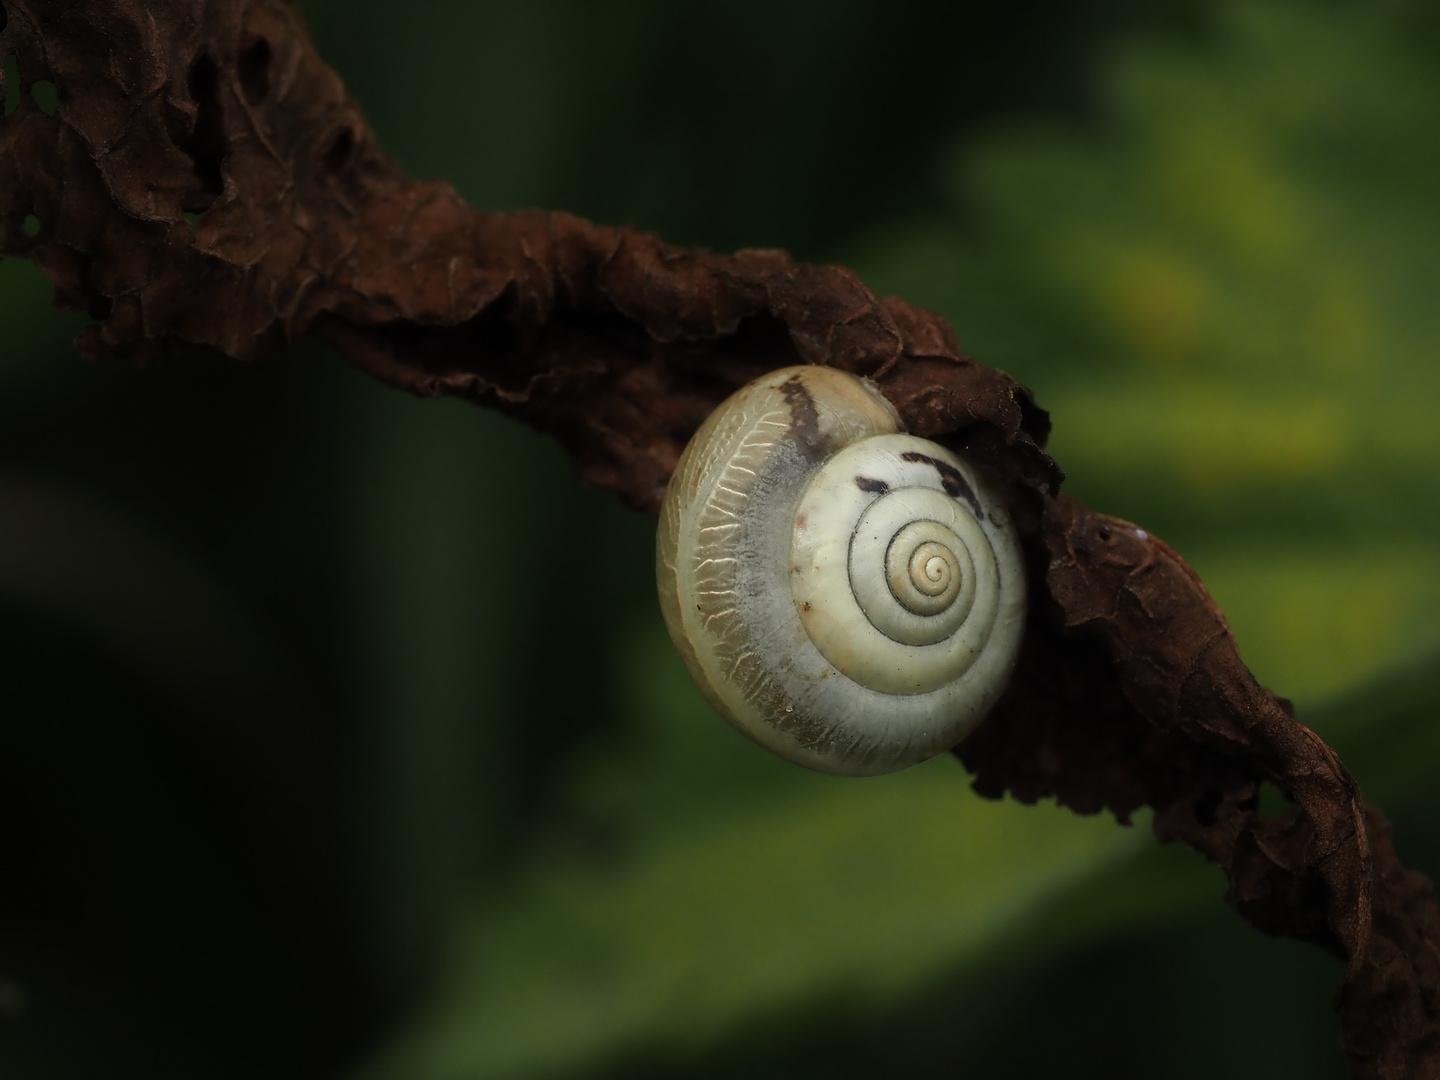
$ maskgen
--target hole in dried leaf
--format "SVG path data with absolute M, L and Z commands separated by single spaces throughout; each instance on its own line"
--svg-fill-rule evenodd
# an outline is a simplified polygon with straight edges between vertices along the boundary
M 199 215 L 191 211 L 185 211 L 183 216 L 188 225 L 190 237 L 193 240 L 196 234 L 196 226 Z
M 4 59 L 0 71 L 3 75 L 3 83 L 5 92 L 4 101 L 4 115 L 9 116 L 18 106 L 21 97 L 20 86 L 20 75 L 17 61 L 14 57 L 7 55 Z
M 1262 818 L 1270 819 L 1278 817 L 1293 806 L 1292 801 L 1286 797 L 1278 787 L 1269 781 L 1264 781 L 1259 785 L 1258 794 L 1257 811 Z
M 268 40 L 263 37 L 254 37 L 243 46 L 238 58 L 238 74 L 245 102 L 252 106 L 262 104 L 270 92 L 269 69 L 273 54 Z
M 1215 824 L 1221 796 L 1219 792 L 1212 790 L 1206 790 L 1193 806 L 1193 814 L 1196 821 L 1201 825 L 1207 828 Z
M 329 136 L 321 158 L 322 169 L 326 173 L 332 175 L 340 173 L 348 166 L 355 150 L 356 144 L 354 133 L 349 127 L 341 127 Z
M 192 159 L 196 176 L 209 198 L 200 200 L 207 207 L 223 189 L 222 166 L 226 148 L 222 111 L 218 95 L 218 71 L 214 62 L 207 53 L 201 53 L 191 64 L 187 79 L 187 89 L 197 108 L 194 130 L 178 147 Z
M 55 85 L 47 80 L 39 80 L 31 86 L 31 95 L 38 108 L 47 116 L 53 116 L 58 109 L 58 91 Z
M 208 53 L 202 52 L 191 63 L 187 77 L 187 90 L 191 98 L 200 107 L 216 104 L 218 77 L 216 65 Z
M 41 227 L 40 219 L 34 214 L 28 214 L 25 218 L 22 226 L 22 230 L 25 236 L 33 238 L 39 234 Z

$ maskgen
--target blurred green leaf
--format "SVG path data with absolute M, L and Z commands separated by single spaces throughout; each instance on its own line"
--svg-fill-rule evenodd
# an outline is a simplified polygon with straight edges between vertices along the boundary
M 1087 819 L 1053 808 L 983 801 L 970 792 L 955 760 L 948 758 L 890 777 L 859 783 L 804 773 L 753 748 L 720 722 L 690 683 L 659 627 L 651 624 L 615 658 L 628 667 L 637 737 L 621 758 L 597 753 L 575 777 L 576 798 L 614 843 L 540 855 L 504 892 L 466 918 L 452 949 L 445 990 L 413 1034 L 365 1075 L 377 1077 L 489 1077 L 564 1073 L 635 1046 L 699 1046 L 746 1022 L 824 1007 L 873 1005 L 954 968 L 1024 922 L 1048 896 L 1100 871 L 1147 841 L 1143 830 L 1120 830 L 1109 817 Z
M 1393 817 L 1418 814 L 1434 819 L 1434 792 L 1440 777 L 1440 651 L 1406 663 L 1317 707 L 1305 719 L 1318 729 L 1327 731 L 1348 768 L 1359 781 L 1367 799 Z M 1427 868 L 1434 875 L 1440 865 Z

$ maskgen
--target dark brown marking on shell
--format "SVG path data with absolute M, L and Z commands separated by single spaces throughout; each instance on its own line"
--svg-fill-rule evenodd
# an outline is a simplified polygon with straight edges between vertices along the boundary
M 819 418 L 813 397 L 800 376 L 796 375 L 786 380 L 779 388 L 784 397 L 791 416 L 793 433 L 797 446 L 806 458 L 813 461 L 823 453 L 824 448 L 820 430 Z
M 965 499 L 977 520 L 984 520 L 985 516 L 973 491 L 962 475 L 955 467 L 944 461 L 916 451 L 908 451 L 901 454 L 902 460 L 911 463 L 927 464 L 935 468 L 940 478 L 943 489 L 950 496 Z
M 890 490 L 888 483 L 882 480 L 874 479 L 861 476 L 854 477 L 857 487 L 862 491 L 882 496 L 888 494 Z

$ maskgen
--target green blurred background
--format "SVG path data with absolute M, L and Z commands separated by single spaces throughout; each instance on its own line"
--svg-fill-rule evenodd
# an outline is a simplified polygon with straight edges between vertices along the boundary
M 309 342 L 255 365 L 190 354 L 148 369 L 78 360 L 38 270 L 0 263 L 0 1077 L 31 1080 L 857 1077 L 1343 1077 L 1346 1071 L 1328 1001 L 1342 970 L 1327 956 L 1252 932 L 1224 907 L 1218 871 L 1113 820 L 977 799 L 952 758 L 864 783 L 811 775 L 766 757 L 713 718 L 672 655 L 652 597 L 652 522 L 573 482 L 559 450 L 506 420 L 454 402 L 421 402 L 379 387 Z M 1227 613 L 1251 667 L 1340 749 L 1414 865 L 1440 876 L 1440 294 L 1440 16 L 1422 2 L 732 0 L 727 4 L 303 0 L 314 33 L 388 144 L 413 174 L 449 178 L 476 206 L 559 208 L 715 249 L 784 245 L 801 258 L 851 264 L 871 286 L 945 313 L 970 353 L 1024 380 L 1051 411 L 1068 491 L 1157 532 L 1192 560 Z

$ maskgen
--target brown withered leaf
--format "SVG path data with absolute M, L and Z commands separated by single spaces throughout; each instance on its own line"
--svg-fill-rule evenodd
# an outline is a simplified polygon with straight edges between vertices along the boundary
M 319 335 L 354 364 L 389 384 L 423 395 L 458 395 L 518 417 L 564 444 L 580 477 L 654 513 L 681 449 L 701 420 L 731 391 L 765 371 L 797 361 L 832 365 L 875 378 L 912 431 L 964 451 L 1008 501 L 1025 539 L 1033 612 L 1016 678 L 990 719 L 957 750 L 984 795 L 1056 799 L 1081 813 L 1154 807 L 1156 835 L 1185 842 L 1225 869 L 1235 910 L 1262 930 L 1315 943 L 1349 962 L 1336 1002 L 1356 1077 L 1440 1078 L 1440 914 L 1430 884 L 1398 863 L 1386 826 L 1331 751 L 1243 666 L 1223 617 L 1184 560 L 1153 536 L 1060 495 L 1061 469 L 1043 452 L 1050 421 L 1023 386 L 965 357 L 946 322 L 895 299 L 879 300 L 843 267 L 797 265 L 782 251 L 752 250 L 725 256 L 671 247 L 643 232 L 599 227 L 563 213 L 487 214 L 470 210 L 448 185 L 407 179 L 383 151 L 286 0 L 5 0 L 1 50 L 19 62 L 21 105 L 0 123 L 0 254 L 32 257 L 54 281 L 58 304 L 92 316 L 81 349 L 151 360 L 182 342 L 249 359 L 306 333 Z M 1258 787 L 1270 782 L 1292 801 L 1278 818 L 1261 816 Z M 59 110 L 47 116 L 30 93 L 42 78 L 59 88 Z

